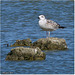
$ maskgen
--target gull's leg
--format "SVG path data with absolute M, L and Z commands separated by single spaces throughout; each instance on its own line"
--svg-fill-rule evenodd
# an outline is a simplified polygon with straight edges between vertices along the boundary
M 50 30 L 48 33 L 48 37 L 50 37 Z
M 46 38 L 48 38 L 48 32 L 46 30 Z

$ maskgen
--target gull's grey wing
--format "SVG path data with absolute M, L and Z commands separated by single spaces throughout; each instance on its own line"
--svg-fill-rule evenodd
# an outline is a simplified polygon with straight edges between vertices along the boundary
M 59 24 L 51 20 L 47 20 L 47 25 L 54 28 L 59 28 L 61 26 Z

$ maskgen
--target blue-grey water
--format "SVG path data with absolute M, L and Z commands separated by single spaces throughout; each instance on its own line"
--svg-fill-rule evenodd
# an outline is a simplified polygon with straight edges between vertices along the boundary
M 1 4 L 1 37 L 1 73 L 5 73 L 20 74 L 73 74 L 74 72 L 74 32 L 74 10 L 73 5 L 74 7 L 73 1 L 2 1 Z M 46 54 L 46 59 L 42 61 L 6 61 L 5 59 L 7 55 L 13 47 L 7 47 L 6 44 L 10 44 L 9 45 L 13 44 L 16 40 L 21 39 L 19 40 L 30 38 L 32 41 L 33 42 L 41 38 L 46 38 L 46 32 L 41 30 L 41 29 L 38 24 L 38 16 L 41 14 L 45 15 L 47 19 L 50 19 L 55 21 L 61 25 L 67 27 L 64 29 L 59 29 L 50 33 L 52 34 L 49 36 L 54 37 L 61 38 L 65 39 L 68 47 L 68 49 L 63 51 L 61 50 L 47 51 L 49 50 L 44 51 Z

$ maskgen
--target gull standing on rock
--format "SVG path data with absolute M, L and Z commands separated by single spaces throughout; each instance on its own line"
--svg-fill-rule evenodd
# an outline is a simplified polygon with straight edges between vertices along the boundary
M 44 15 L 41 15 L 37 18 L 39 18 L 39 24 L 40 28 L 44 30 L 45 32 L 46 30 L 46 36 L 49 37 L 50 37 L 50 35 L 50 31 L 54 31 L 60 28 L 62 28 L 62 29 L 66 27 L 61 26 L 57 23 L 51 20 L 46 19 Z M 49 33 L 47 32 L 48 30 L 49 32 Z

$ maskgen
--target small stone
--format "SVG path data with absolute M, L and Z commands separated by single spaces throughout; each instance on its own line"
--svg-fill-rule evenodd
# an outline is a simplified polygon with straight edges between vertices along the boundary
M 29 39 L 20 40 L 16 40 L 16 42 L 12 45 L 11 46 L 11 47 L 18 46 L 31 46 L 32 45 L 32 41 L 28 38 Z

